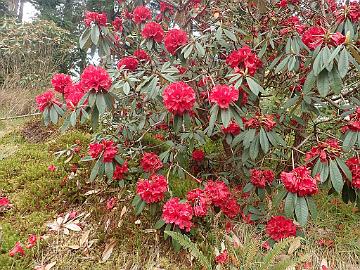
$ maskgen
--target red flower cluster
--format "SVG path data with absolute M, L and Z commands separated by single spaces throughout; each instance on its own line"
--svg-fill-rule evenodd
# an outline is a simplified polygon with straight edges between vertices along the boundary
M 292 236 L 296 236 L 296 226 L 293 222 L 293 221 L 282 216 L 273 216 L 268 222 L 266 226 L 266 232 L 273 240 L 278 241 Z
M 140 24 L 145 22 L 150 19 L 151 19 L 151 10 L 144 6 L 137 6 L 133 11 L 133 19 L 136 24 Z
M 203 150 L 199 149 L 195 149 L 192 153 L 192 159 L 195 161 L 200 162 L 204 160 L 205 156 L 205 154 Z
M 312 165 L 314 164 L 316 160 L 314 159 L 319 158 L 320 158 L 321 162 L 326 162 L 331 159 L 335 159 L 335 157 L 339 156 L 341 151 L 341 148 L 337 139 L 329 139 L 324 142 L 319 142 L 317 146 L 312 147 L 310 151 L 306 153 L 305 157 L 305 161 L 308 165 Z
M 141 199 L 147 203 L 153 203 L 161 201 L 163 199 L 168 188 L 168 184 L 166 178 L 163 176 L 154 174 L 149 177 L 149 179 L 140 179 L 137 184 L 137 193 L 141 198 Z
M 290 4 L 295 5 L 299 3 L 299 0 L 281 0 L 277 3 L 278 7 L 283 8 L 287 7 L 289 3 Z
M 73 84 L 72 83 L 71 77 L 72 76 L 60 73 L 59 74 L 55 74 L 52 79 L 51 82 L 54 88 L 54 90 L 60 93 L 64 93 L 64 89 L 68 86 Z
M 134 57 L 135 57 L 140 61 L 146 61 L 144 62 L 150 61 L 151 58 L 150 57 L 146 51 L 141 49 L 137 49 L 139 50 L 134 51 Z
M 269 186 L 273 181 L 275 176 L 273 171 L 271 170 L 261 170 L 253 169 L 251 170 L 250 171 L 250 180 L 252 184 L 256 187 L 261 188 L 266 188 L 264 187 L 268 184 Z
M 248 73 L 252 76 L 256 73 L 257 69 L 261 67 L 262 63 L 260 59 L 258 58 L 256 54 L 252 53 L 251 49 L 247 46 L 243 47 L 230 53 L 226 59 L 226 63 L 232 68 L 236 69 L 237 72 L 243 72 L 247 69 Z
M 229 108 L 229 106 L 231 102 L 235 102 L 238 100 L 239 96 L 239 90 L 232 86 L 222 85 L 216 85 L 212 90 L 209 97 L 210 102 L 217 103 L 220 108 L 225 109 Z
M 119 62 L 118 61 L 117 68 L 120 69 L 122 67 L 130 71 L 135 71 L 138 67 L 139 62 L 138 61 L 135 57 L 130 56 L 122 58 Z
M 319 181 L 319 174 L 314 178 L 312 178 L 309 170 L 305 166 L 301 166 L 294 169 L 290 172 L 282 172 L 280 176 L 281 180 L 285 186 L 286 190 L 292 193 L 297 193 L 298 196 L 309 196 L 317 193 L 318 191 L 317 181 Z
M 9 256 L 13 257 L 17 254 L 22 255 L 20 256 L 25 256 L 25 251 L 22 246 L 20 242 L 16 242 L 14 246 L 9 252 Z
M 198 217 L 202 217 L 207 215 L 208 209 L 212 201 L 208 198 L 206 193 L 201 189 L 197 188 L 192 190 L 187 193 L 187 200 L 193 204 L 193 209 L 194 215 Z
M 145 172 L 152 172 L 152 173 L 157 171 L 163 167 L 163 164 L 160 159 L 158 155 L 152 152 L 146 152 L 148 153 L 144 153 L 140 162 L 140 164 L 142 168 Z
M 175 197 L 173 198 L 172 198 L 164 204 L 163 209 L 162 219 L 168 224 L 173 224 L 177 225 L 181 229 L 185 229 L 188 233 L 193 225 L 191 221 L 192 217 L 192 208 L 190 204 L 186 202 L 182 203 L 181 203 L 179 198 Z
M 38 109 L 42 112 L 48 107 L 52 105 L 53 104 L 60 104 L 60 103 L 55 97 L 54 92 L 53 92 L 50 90 L 47 91 L 37 96 L 36 97 L 36 101 Z
M 6 197 L 0 197 L 0 207 L 6 207 L 10 205 L 10 200 Z
M 350 170 L 352 174 L 352 180 L 351 184 L 354 188 L 359 189 L 360 189 L 360 159 L 357 157 L 352 157 L 346 161 L 346 164 Z
M 172 29 L 170 30 L 169 30 L 164 40 L 164 44 L 166 49 L 170 54 L 175 55 L 179 47 L 184 46 L 188 41 L 187 33 L 180 29 Z
M 122 18 L 118 17 L 117 17 L 113 20 L 112 25 L 115 31 L 122 32 L 123 30 L 123 23 Z
M 329 34 L 325 28 L 321 27 L 313 26 L 315 27 L 311 27 L 304 32 L 302 36 L 302 40 L 305 45 L 310 49 L 313 50 L 317 47 L 322 45 L 323 44 L 329 44 L 335 46 L 342 45 L 345 41 L 346 37 L 344 36 L 339 32 L 337 32 L 333 34 Z
M 299 17 L 295 16 L 291 16 L 283 21 L 281 24 L 281 25 L 285 27 L 279 31 L 281 35 L 285 35 L 288 33 L 293 31 L 294 29 L 297 33 L 302 34 L 304 31 L 306 26 L 300 23 L 300 21 Z
M 226 202 L 222 203 L 220 208 L 223 213 L 228 217 L 232 219 L 236 217 L 240 212 L 241 210 L 239 204 L 238 204 L 236 199 L 232 197 L 230 197 Z
M 344 133 L 348 131 L 349 130 L 353 132 L 360 132 L 360 107 L 356 108 L 355 112 L 349 116 L 350 119 L 344 127 L 342 127 L 341 131 Z
M 342 8 L 342 9 L 335 11 L 335 14 L 337 23 L 340 23 L 346 20 L 347 18 L 354 23 L 358 22 L 360 19 L 360 6 L 359 2 L 354 2 L 356 1 L 352 2 L 348 5 L 344 5 Z
M 225 128 L 226 127 L 222 126 L 222 132 L 226 134 L 230 134 L 234 136 L 239 135 L 241 131 L 240 127 L 235 121 L 231 121 L 229 125 Z
M 97 159 L 102 153 L 103 158 L 103 162 L 112 162 L 116 155 L 118 151 L 118 149 L 114 142 L 110 140 L 105 140 L 105 139 L 98 143 L 92 143 L 89 145 L 89 149 L 88 153 L 93 159 Z
M 248 119 L 249 120 L 244 119 L 245 127 L 245 128 L 252 129 L 260 129 L 260 127 L 262 127 L 268 132 L 272 131 L 276 126 L 276 122 L 272 119 L 274 119 L 274 115 L 256 115 L 258 116 Z
M 148 39 L 153 39 L 155 42 L 160 43 L 162 42 L 164 37 L 164 33 L 163 29 L 161 25 L 155 22 L 149 22 L 147 23 L 146 23 L 142 31 L 142 34 L 143 38 Z
M 105 91 L 107 92 L 110 88 L 112 83 L 112 81 L 109 75 L 106 70 L 101 67 L 96 67 L 92 65 L 91 65 L 87 67 L 86 67 L 83 72 L 81 76 L 81 84 L 82 86 L 86 91 L 95 90 L 96 92 Z
M 72 92 L 67 95 L 66 98 L 66 102 L 67 108 L 71 110 L 75 110 L 76 107 L 82 98 L 84 94 L 83 92 L 75 91 L 77 92 Z
M 227 250 L 224 250 L 224 251 L 220 253 L 220 254 L 215 257 L 215 262 L 218 264 L 225 264 L 227 262 L 228 258 Z
M 168 4 L 164 2 L 160 2 L 160 12 L 164 14 L 164 13 L 169 12 L 167 13 L 172 14 L 174 13 L 174 9 L 173 6 Z
M 92 23 L 96 24 L 99 26 L 106 26 L 107 21 L 107 17 L 105 13 L 90 12 L 88 11 L 86 12 L 85 13 L 85 17 L 84 22 L 87 27 L 90 27 Z
M 122 164 L 124 165 L 119 165 L 117 164 L 114 171 L 113 178 L 115 180 L 122 180 L 124 176 L 124 174 L 128 172 L 128 164 L 126 161 Z
M 38 241 L 38 239 L 36 235 L 34 234 L 30 234 L 28 238 L 28 244 L 27 242 L 26 248 L 30 249 L 31 248 L 35 246 L 37 241 Z
M 163 95 L 163 100 L 164 104 L 168 111 L 176 115 L 183 115 L 186 111 L 190 111 L 193 107 L 195 102 L 195 92 L 190 86 L 183 82 L 176 82 L 169 84 L 164 90 Z

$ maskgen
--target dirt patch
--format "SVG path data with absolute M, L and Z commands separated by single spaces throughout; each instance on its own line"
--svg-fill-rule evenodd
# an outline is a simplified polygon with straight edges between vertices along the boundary
M 27 123 L 21 131 L 21 135 L 23 136 L 26 141 L 33 143 L 38 143 L 46 141 L 49 138 L 54 134 L 57 130 L 52 127 L 45 127 L 43 123 L 39 120 Z

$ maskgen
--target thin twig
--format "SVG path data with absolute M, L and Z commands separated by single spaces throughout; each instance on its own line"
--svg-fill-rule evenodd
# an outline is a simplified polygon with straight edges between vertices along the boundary
M 34 116 L 40 115 L 42 113 L 40 112 L 36 113 L 35 113 L 23 115 L 14 116 L 10 117 L 0 118 L 0 121 L 4 120 L 8 120 L 22 118 Z

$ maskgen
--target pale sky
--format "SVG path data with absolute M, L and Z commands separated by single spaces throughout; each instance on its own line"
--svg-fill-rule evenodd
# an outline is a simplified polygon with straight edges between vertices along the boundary
M 30 3 L 25 1 L 24 6 L 23 22 L 30 22 L 32 21 L 34 16 L 36 16 L 37 12 L 34 6 Z

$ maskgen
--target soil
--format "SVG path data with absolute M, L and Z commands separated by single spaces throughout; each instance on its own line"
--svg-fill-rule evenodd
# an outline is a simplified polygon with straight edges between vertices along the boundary
M 40 143 L 45 141 L 53 135 L 57 130 L 52 127 L 45 127 L 42 121 L 41 120 L 38 120 L 27 123 L 21 131 L 21 135 L 23 136 L 26 141 L 33 143 Z

